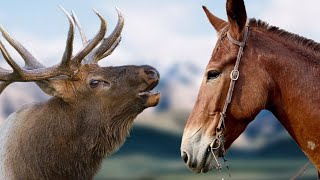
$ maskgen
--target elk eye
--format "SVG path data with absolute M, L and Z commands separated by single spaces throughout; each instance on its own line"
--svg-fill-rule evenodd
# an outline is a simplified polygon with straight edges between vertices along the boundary
M 100 82 L 97 80 L 92 80 L 90 83 L 90 87 L 93 88 L 94 88 L 98 87 Z
M 219 71 L 215 70 L 210 70 L 209 72 L 208 70 L 207 77 L 207 81 L 215 79 L 219 77 L 221 73 Z
M 98 86 L 109 87 L 112 85 L 110 83 L 106 81 L 92 80 L 90 82 L 90 87 L 93 88 L 97 88 Z

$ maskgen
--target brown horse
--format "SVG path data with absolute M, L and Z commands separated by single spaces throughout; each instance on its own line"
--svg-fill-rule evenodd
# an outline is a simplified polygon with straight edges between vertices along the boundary
M 187 122 L 182 139 L 181 152 L 183 160 L 194 173 L 207 172 L 215 167 L 220 168 L 217 158 L 223 156 L 225 152 L 238 137 L 243 133 L 247 126 L 261 110 L 266 109 L 274 114 L 318 170 L 320 170 L 320 52 L 320 44 L 313 41 L 285 31 L 261 21 L 253 19 L 247 20 L 246 10 L 243 0 L 227 0 L 226 8 L 228 17 L 228 22 L 215 16 L 204 7 L 207 17 L 220 36 L 208 65 L 195 106 Z

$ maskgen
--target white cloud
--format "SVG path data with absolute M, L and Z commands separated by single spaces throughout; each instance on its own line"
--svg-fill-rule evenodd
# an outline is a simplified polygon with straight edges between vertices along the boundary
M 175 62 L 190 60 L 197 62 L 199 66 L 204 67 L 207 63 L 214 45 L 215 37 L 215 32 L 208 29 L 208 34 L 194 33 L 188 32 L 188 27 L 198 26 L 199 24 L 192 22 L 188 22 L 188 20 L 193 19 L 193 14 L 196 8 L 187 3 L 183 4 L 179 3 L 170 3 L 165 4 L 157 3 L 156 10 L 153 8 L 141 8 L 133 7 L 123 10 L 126 15 L 126 23 L 123 35 L 123 41 L 120 47 L 116 51 L 113 57 L 115 59 L 111 63 L 115 62 L 115 64 L 141 63 L 154 65 L 161 68 L 171 65 Z M 212 38 L 210 37 L 210 33 L 212 33 Z
M 208 24 L 202 24 L 207 21 L 200 8 L 201 2 L 197 8 L 194 3 L 183 3 L 176 1 L 168 2 L 158 2 L 148 3 L 144 2 L 134 3 L 125 1 L 118 4 L 122 9 L 126 16 L 126 23 L 123 35 L 123 41 L 119 47 L 111 57 L 107 60 L 103 61 L 103 65 L 146 64 L 150 64 L 158 67 L 162 69 L 172 64 L 172 62 L 189 60 L 197 63 L 198 67 L 205 67 L 208 61 L 216 39 L 214 31 L 209 28 Z M 254 17 L 260 18 L 270 23 L 312 38 L 319 38 L 320 24 L 313 22 L 315 18 L 319 16 L 317 8 L 320 4 L 317 0 L 306 0 L 302 3 L 297 0 L 272 0 L 259 3 L 247 3 L 248 13 Z M 27 33 L 20 29 L 14 29 L 11 33 L 42 61 L 46 63 L 53 64 L 57 62 L 61 58 L 65 44 L 65 38 L 66 34 L 56 34 L 57 39 L 52 37 L 42 38 L 36 34 Z M 105 6 L 105 2 L 100 2 L 95 6 L 106 12 L 102 12 L 111 23 L 109 24 L 114 25 L 116 21 L 116 14 L 114 9 L 114 5 Z M 87 32 L 96 32 L 96 27 L 85 25 Z M 4 12 L 1 12 L 1 18 L 5 19 Z M 254 7 L 252 5 L 257 6 L 264 6 L 264 8 Z M 78 40 L 76 44 L 79 48 L 80 44 Z M 82 15 L 81 19 L 88 21 Z M 208 29 L 202 32 L 203 27 Z M 261 9 L 262 11 L 255 11 L 255 9 Z M 95 17 L 90 16 L 90 19 Z
M 273 25 L 278 26 L 289 31 L 303 35 L 310 38 L 314 38 L 315 40 L 320 39 L 320 34 L 319 36 L 320 28 L 320 23 L 317 22 L 317 19 L 320 15 L 318 8 L 320 7 L 320 1 L 316 0 L 305 0 L 302 2 L 298 0 L 273 0 L 267 4 L 265 10 L 257 16 Z
M 148 64 L 150 64 L 162 70 L 176 62 L 193 61 L 200 67 L 205 67 L 208 61 L 216 39 L 215 32 L 206 26 L 207 24 L 200 24 L 201 21 L 189 21 L 195 19 L 194 14 L 199 12 L 201 8 L 195 8 L 189 3 L 182 4 L 175 2 L 170 3 L 151 3 L 142 7 L 135 3 L 124 3 L 123 11 L 126 16 L 126 22 L 123 34 L 123 40 L 120 45 L 111 57 L 102 61 L 102 65 Z M 39 59 L 46 64 L 54 64 L 58 62 L 62 56 L 65 45 L 65 38 L 66 34 L 55 34 L 54 37 L 49 36 L 45 37 L 30 33 L 25 32 L 21 29 L 8 29 L 8 31 Z M 108 20 L 112 20 L 109 27 L 109 34 L 117 20 L 116 13 L 113 7 L 106 7 L 104 14 Z M 190 32 L 192 29 L 196 30 L 204 27 L 208 28 L 206 34 Z M 96 32 L 96 27 L 85 26 L 87 32 Z M 14 58 L 21 58 L 11 48 L 10 53 L 14 54 Z M 75 45 L 79 49 L 80 44 L 78 35 Z M 202 20 L 206 20 L 204 15 Z

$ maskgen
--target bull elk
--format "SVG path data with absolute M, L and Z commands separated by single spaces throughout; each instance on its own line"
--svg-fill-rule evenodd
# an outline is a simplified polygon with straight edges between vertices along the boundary
M 14 82 L 35 82 L 44 92 L 53 97 L 45 102 L 26 105 L 9 117 L 0 128 L 0 179 L 92 179 L 99 168 L 103 159 L 118 149 L 124 142 L 135 117 L 146 108 L 156 106 L 161 94 L 150 92 L 159 82 L 159 74 L 155 68 L 146 65 L 140 66 L 100 67 L 98 62 L 112 53 L 121 40 L 121 33 L 124 23 L 124 17 L 118 9 L 118 22 L 114 30 L 109 37 L 105 38 L 107 26 L 106 21 L 99 12 L 94 11 L 101 21 L 100 30 L 92 40 L 87 39 L 78 19 L 74 13 L 69 13 L 62 8 L 69 21 L 70 25 L 65 51 L 60 63 L 51 67 L 46 67 L 36 60 L 32 54 L 17 41 L 1 26 L 0 30 L 3 36 L 25 61 L 25 66 L 21 67 L 15 62 L 6 49 L 0 41 L 0 49 L 5 60 L 11 66 L 12 70 L 0 69 L 0 93 L 10 84 Z M 74 33 L 76 26 L 79 30 L 84 47 L 76 54 L 72 56 Z

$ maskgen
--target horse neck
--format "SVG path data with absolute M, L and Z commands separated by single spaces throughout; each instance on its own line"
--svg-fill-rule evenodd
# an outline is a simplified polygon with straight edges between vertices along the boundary
M 269 99 L 268 105 L 268 109 L 274 114 L 305 153 L 320 170 L 320 133 L 319 129 L 320 125 L 320 95 L 319 91 L 320 83 L 320 55 L 312 51 L 307 47 L 303 47 L 294 42 L 289 42 L 289 40 L 285 40 L 281 37 L 274 37 L 277 35 L 269 35 L 265 40 L 264 44 L 268 47 L 265 48 L 263 64 L 271 77 L 272 77 L 274 86 Z

